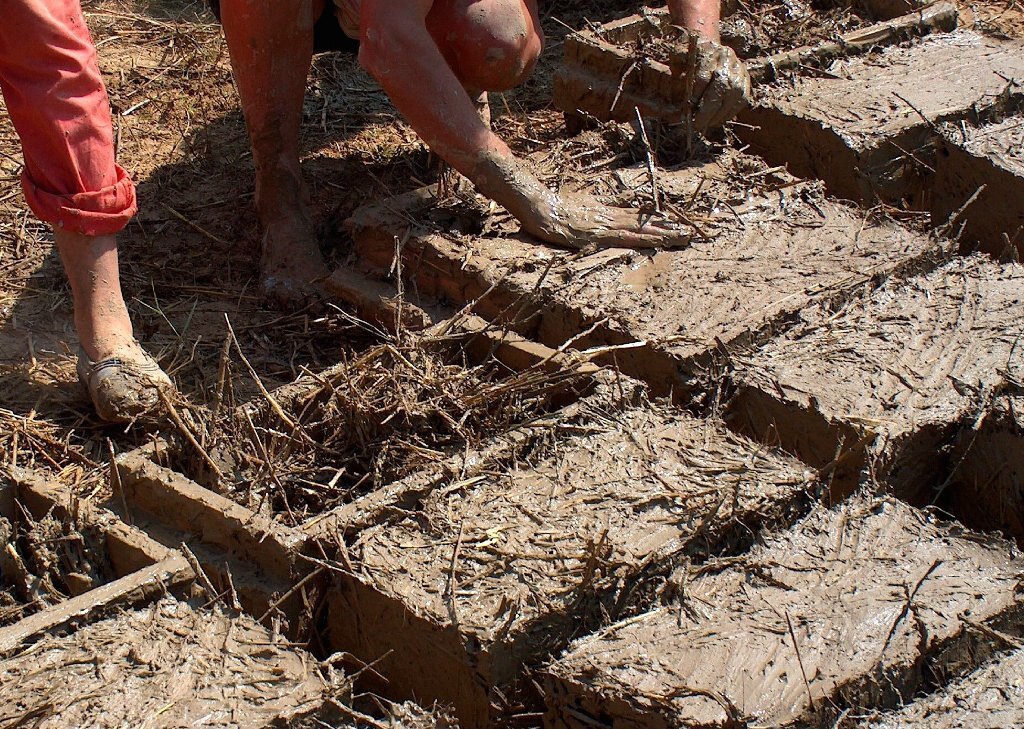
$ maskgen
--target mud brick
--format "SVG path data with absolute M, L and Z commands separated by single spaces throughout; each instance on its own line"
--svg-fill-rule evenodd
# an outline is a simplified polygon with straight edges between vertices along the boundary
M 979 417 L 959 434 L 951 454 L 952 472 L 944 483 L 945 488 L 940 503 L 965 523 L 975 528 L 999 530 L 1024 544 L 1024 395 L 998 397 L 992 410 L 981 413 Z M 1019 394 L 1021 389 L 1018 371 L 1006 373 Z
M 817 468 L 825 468 L 834 487 L 842 493 L 857 483 L 860 472 L 869 466 L 877 478 L 885 478 L 900 494 L 915 501 L 930 502 L 949 469 L 948 450 L 960 429 L 973 423 L 991 405 L 992 397 L 1007 385 L 1007 372 L 1024 367 L 1024 348 L 1018 346 L 1021 301 L 1024 296 L 1024 269 L 1015 264 L 998 265 L 981 256 L 955 260 L 934 271 L 903 283 L 892 281 L 865 300 L 854 302 L 833 316 L 824 311 L 820 323 L 803 325 L 772 341 L 748 359 L 738 360 L 735 381 L 740 387 L 730 406 L 730 419 L 736 428 L 768 442 L 778 443 Z
M 633 16 L 605 24 L 596 29 L 570 34 L 564 40 L 564 61 L 554 78 L 553 101 L 556 107 L 568 113 L 585 113 L 602 120 L 633 121 L 637 107 L 645 118 L 654 118 L 677 122 L 681 120 L 685 105 L 686 85 L 682 78 L 674 77 L 668 65 L 654 59 L 638 57 L 623 46 L 635 42 L 642 36 L 660 37 L 670 24 L 668 13 L 662 10 Z
M 304 548 L 304 536 L 199 485 L 188 478 L 155 462 L 159 456 L 146 446 L 120 456 L 116 461 L 117 475 L 126 500 L 135 513 L 144 512 L 165 528 L 195 536 L 203 543 L 224 551 L 276 578 L 287 579 L 303 571 L 299 556 Z M 116 499 L 112 499 L 111 508 L 116 507 Z
M 947 686 L 931 696 L 918 699 L 899 711 L 873 718 L 861 725 L 875 729 L 958 729 L 966 727 L 973 729 L 1000 729 L 1024 726 L 1024 649 L 1019 649 L 996 660 L 966 677 Z
M 1024 258 L 1024 116 L 1015 116 L 990 125 L 948 124 L 943 126 L 943 139 L 935 160 L 935 173 L 928 182 L 929 208 L 936 223 L 943 224 L 977 193 L 976 197 L 953 223 L 956 230 L 961 222 L 964 228 L 960 239 L 964 249 L 977 248 L 995 256 Z
M 195 576 L 185 559 L 150 538 L 146 533 L 121 521 L 114 514 L 86 500 L 80 500 L 66 487 L 50 481 L 39 472 L 8 466 L 1 482 L 9 497 L 0 508 L 0 543 L 7 551 L 0 553 L 0 587 L 14 588 L 12 593 L 26 603 L 23 609 L 0 609 L 0 656 L 8 655 L 42 635 L 76 625 L 92 616 L 152 600 L 154 596 L 184 590 Z M 13 537 L 25 533 L 24 539 Z M 36 585 L 53 585 L 43 589 Z
M 250 618 L 230 616 L 217 609 L 207 610 L 167 597 L 140 610 L 126 612 L 86 626 L 66 636 L 44 638 L 29 651 L 0 662 L 0 722 L 12 727 L 11 717 L 33 716 L 33 726 L 123 726 L 176 727 L 217 724 L 233 726 L 263 727 L 318 708 L 328 687 L 316 672 L 317 661 L 303 651 L 293 649 Z
M 409 223 L 433 202 L 427 190 L 356 212 L 351 222 L 360 255 L 372 265 L 389 271 L 395 250 L 395 235 L 404 241 L 404 271 L 420 294 L 444 297 L 459 305 L 474 301 L 477 312 L 489 319 L 512 320 L 525 336 L 555 348 L 572 339 L 574 349 L 611 346 L 620 348 L 597 359 L 651 384 L 659 394 L 697 390 L 696 376 L 704 371 L 716 352 L 760 341 L 792 322 L 804 308 L 821 301 L 838 302 L 894 273 L 928 266 L 940 247 L 935 240 L 822 197 L 814 184 L 802 183 L 772 170 L 755 158 L 729 152 L 714 162 L 658 174 L 658 185 L 669 204 L 685 210 L 699 229 L 688 248 L 651 252 L 610 249 L 583 256 L 540 245 L 512 230 L 474 237 L 445 231 L 433 233 Z M 623 193 L 630 202 L 650 187 L 645 169 L 630 168 L 594 177 L 587 189 L 614 203 Z M 746 188 L 746 179 L 772 182 L 768 189 Z
M 490 468 L 477 477 L 435 488 L 407 518 L 365 529 L 346 549 L 353 577 L 339 580 L 329 617 L 331 646 L 370 661 L 388 678 L 387 692 L 452 703 L 465 726 L 487 726 L 493 706 L 513 692 L 521 670 L 568 643 L 574 632 L 648 603 L 674 567 L 695 556 L 743 548 L 762 525 L 789 523 L 807 511 L 815 485 L 801 463 L 746 441 L 713 422 L 697 420 L 667 406 L 641 404 L 625 408 L 594 404 L 577 418 L 555 425 L 548 443 L 507 469 Z
M 998 647 L 985 628 L 1018 634 L 1024 620 L 1020 589 L 1024 563 L 1011 544 L 932 520 L 922 512 L 897 500 L 856 496 L 836 508 L 818 510 L 793 529 L 772 538 L 742 558 L 704 565 L 692 574 L 679 601 L 582 640 L 547 670 L 547 727 L 642 727 L 828 726 L 844 708 L 889 707 L 911 697 L 928 675 L 961 675 Z
M 553 103 L 573 121 L 582 115 L 601 120 L 635 121 L 636 108 L 647 119 L 657 119 L 671 123 L 683 123 L 686 114 L 687 78 L 679 69 L 685 67 L 688 38 L 673 27 L 666 10 L 646 10 L 641 14 L 570 34 L 565 38 L 563 62 L 554 78 Z M 951 2 L 936 2 L 917 12 L 910 12 L 926 4 L 917 0 L 871 0 L 862 4 L 877 18 L 888 18 L 892 21 L 862 27 L 834 39 L 796 48 L 782 44 L 773 55 L 750 59 L 747 63 L 753 82 L 758 83 L 788 69 L 814 66 L 837 56 L 849 56 L 938 30 L 952 31 L 957 26 L 957 9 Z M 746 42 L 742 20 L 739 25 L 723 26 L 723 41 L 735 47 L 742 57 Z M 723 12 L 727 20 L 736 3 L 726 3 Z M 652 55 L 649 47 L 661 45 L 661 50 Z M 667 64 L 657 56 L 677 59 Z M 645 51 L 638 50 L 638 45 L 647 47 Z
M 795 175 L 824 179 L 833 195 L 854 200 L 920 198 L 921 174 L 936 168 L 937 123 L 982 118 L 1018 106 L 1024 96 L 1024 88 L 1012 80 L 1024 78 L 1024 43 L 1016 40 L 1000 40 L 964 30 L 930 37 L 910 47 L 890 47 L 872 55 L 836 61 L 822 75 L 785 80 L 758 90 L 759 101 L 739 119 L 750 127 L 738 126 L 739 136 L 773 164 L 786 164 Z

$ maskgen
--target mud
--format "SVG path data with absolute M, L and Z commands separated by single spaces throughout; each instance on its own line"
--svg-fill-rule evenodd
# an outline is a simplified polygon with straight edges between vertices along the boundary
M 672 390 L 681 395 L 698 387 L 695 380 L 714 353 L 758 341 L 815 302 L 838 301 L 892 273 L 921 266 L 939 248 L 934 241 L 890 223 L 865 217 L 862 213 L 820 197 L 814 184 L 802 184 L 750 157 L 727 152 L 715 162 L 658 174 L 657 185 L 668 210 L 676 209 L 695 235 L 688 249 L 645 253 L 616 249 L 580 256 L 564 254 L 514 236 L 514 228 L 494 229 L 486 236 L 465 236 L 442 229 L 434 233 L 407 222 L 425 198 L 408 198 L 359 212 L 353 219 L 356 244 L 366 264 L 390 269 L 395 235 L 407 237 L 405 272 L 422 296 L 441 296 L 459 305 L 476 300 L 476 311 L 486 318 L 509 320 L 523 335 L 555 348 L 572 338 L 575 349 L 610 346 L 611 352 L 595 361 L 616 365 L 626 373 L 651 382 L 660 395 Z M 631 167 L 593 177 L 584 189 L 609 203 L 649 193 L 647 170 Z M 401 204 L 408 206 L 403 216 L 388 211 Z
M 974 120 L 1016 106 L 1023 95 L 1010 79 L 1024 76 L 1024 48 L 1018 40 L 994 39 L 966 30 L 929 37 L 909 47 L 888 48 L 870 56 L 834 62 L 821 73 L 759 89 L 759 99 L 753 108 L 740 116 L 739 137 L 773 164 L 786 164 L 794 174 L 823 180 L 835 196 L 869 202 L 879 198 L 889 201 L 906 199 L 919 204 L 923 176 L 935 169 L 934 148 L 937 138 L 933 126 L 944 121 Z
M 1016 345 L 1024 269 L 1015 264 L 999 265 L 977 256 L 953 261 L 928 274 L 887 284 L 864 301 L 855 301 L 835 314 L 822 310 L 816 323 L 812 312 L 804 313 L 809 322 L 778 338 L 739 363 L 734 378 L 740 389 L 729 407 L 729 421 L 740 430 L 768 443 L 778 443 L 816 468 L 827 469 L 828 478 L 839 494 L 850 490 L 866 467 L 889 483 L 903 497 L 930 504 L 950 468 L 948 452 L 958 431 L 989 410 L 993 393 L 1008 385 L 1007 374 L 1024 365 L 1024 352 Z
M 832 39 L 837 35 L 861 27 L 870 21 L 869 14 L 856 8 L 846 7 L 813 8 L 810 4 L 798 0 L 753 10 L 741 4 L 725 8 L 720 27 L 722 42 L 732 48 L 741 59 L 752 59 Z M 668 65 L 672 55 L 684 50 L 688 37 L 685 31 L 670 23 L 665 11 L 648 11 L 641 15 L 610 23 L 593 32 L 593 37 L 617 46 L 634 60 L 641 63 L 646 59 Z
M 899 711 L 871 718 L 859 725 L 876 729 L 957 729 L 961 727 L 971 727 L 975 729 L 995 729 L 1024 726 L 1024 650 L 1018 649 L 993 661 L 968 676 L 941 689 L 936 694 L 918 699 Z
M 329 687 L 317 672 L 317 662 L 303 652 L 290 648 L 249 618 L 167 598 L 151 606 L 91 624 L 67 636 L 45 638 L 25 653 L 0 662 L 0 727 L 137 726 L 176 727 L 197 725 L 263 726 L 318 709 Z
M 571 128 L 580 126 L 584 120 L 634 121 L 635 107 L 647 118 L 678 124 L 682 121 L 693 84 L 680 69 L 687 68 L 688 35 L 670 23 L 667 12 L 647 11 L 566 37 L 563 63 L 555 75 L 553 98 L 555 106 L 565 112 Z M 938 3 L 922 12 L 911 12 L 911 3 L 881 1 L 856 5 L 834 3 L 822 8 L 797 0 L 752 10 L 742 3 L 722 9 L 721 40 L 747 62 L 755 84 L 793 70 L 806 74 L 837 56 L 850 56 L 938 30 L 953 30 L 957 23 L 957 10 L 951 3 Z M 893 22 L 871 23 L 872 16 Z
M 483 469 L 478 476 L 438 485 L 407 518 L 364 529 L 343 551 L 357 579 L 341 580 L 330 619 L 332 645 L 364 658 L 383 656 L 377 668 L 389 678 L 388 690 L 452 702 L 464 723 L 485 725 L 493 704 L 515 696 L 521 671 L 562 646 L 575 634 L 631 613 L 672 587 L 665 581 L 674 567 L 690 560 L 743 548 L 762 526 L 786 524 L 808 509 L 816 485 L 801 464 L 769 450 L 759 449 L 711 421 L 700 421 L 660 404 L 617 405 L 592 403 L 581 407 L 574 418 L 557 418 L 548 437 L 510 467 Z
M 926 208 L 930 211 L 936 224 L 944 224 L 975 196 L 964 212 L 951 222 L 964 251 L 980 250 L 1000 258 L 1024 259 L 1024 116 L 1016 115 L 999 122 L 982 126 L 964 123 L 942 125 L 943 138 L 935 159 L 935 174 L 928 180 Z
M 989 624 L 1019 637 L 1024 615 L 1017 586 L 1024 571 L 1024 564 L 1010 544 L 935 521 L 899 501 L 858 496 L 832 509 L 821 508 L 792 530 L 776 536 L 739 559 L 708 564 L 691 572 L 683 595 L 676 602 L 582 640 L 548 669 L 546 727 L 609 725 L 654 727 L 827 726 L 845 709 L 892 706 L 909 697 L 933 674 L 956 675 L 973 667 L 964 657 L 974 650 L 979 658 L 1005 646 L 971 625 Z
M 870 15 L 856 7 L 837 4 L 833 7 L 813 7 L 811 3 L 799 0 L 769 6 L 755 10 L 742 3 L 737 3 L 736 10 L 723 18 L 721 25 L 722 42 L 734 48 L 740 58 L 751 59 L 831 40 L 836 36 L 864 26 L 871 22 Z

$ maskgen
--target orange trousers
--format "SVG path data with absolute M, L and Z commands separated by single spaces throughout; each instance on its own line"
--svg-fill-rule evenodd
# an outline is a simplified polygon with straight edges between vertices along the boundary
M 111 234 L 123 229 L 136 211 L 135 187 L 126 172 L 116 163 L 109 103 L 96 60 L 96 52 L 84 20 L 79 0 L 3 0 L 0 16 L 0 87 L 10 116 L 19 135 L 25 159 L 22 182 L 27 204 L 41 220 L 76 233 L 94 236 Z

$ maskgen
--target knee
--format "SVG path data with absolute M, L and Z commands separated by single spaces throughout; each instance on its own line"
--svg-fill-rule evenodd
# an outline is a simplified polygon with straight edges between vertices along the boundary
M 533 0 L 449 0 L 434 4 L 435 9 L 427 19 L 430 30 L 443 53 L 464 86 L 481 91 L 504 91 L 518 86 L 528 78 L 543 48 L 543 37 Z

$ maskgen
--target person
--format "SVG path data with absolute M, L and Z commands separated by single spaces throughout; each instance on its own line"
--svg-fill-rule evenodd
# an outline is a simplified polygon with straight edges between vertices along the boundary
M 536 0 L 236 0 L 210 0 L 222 24 L 252 148 L 256 172 L 256 210 L 262 231 L 261 286 L 265 293 L 282 300 L 300 300 L 312 292 L 314 282 L 326 272 L 317 243 L 300 171 L 298 145 L 305 84 L 315 46 L 324 36 L 326 22 L 342 30 L 348 41 L 336 44 L 358 53 L 359 62 L 381 85 L 398 110 L 433 151 L 473 183 L 478 191 L 506 208 L 528 232 L 547 243 L 578 248 L 594 245 L 641 246 L 672 245 L 684 232 L 660 218 L 641 222 L 635 211 L 606 207 L 587 195 L 550 192 L 478 114 L 478 103 L 488 91 L 505 91 L 522 83 L 531 73 L 544 44 Z M 719 0 L 667 0 L 673 21 L 698 35 L 702 75 L 697 89 L 696 125 L 700 128 L 720 124 L 738 111 L 750 89 L 745 70 L 730 49 L 719 45 Z
M 116 234 L 127 225 L 137 209 L 133 181 L 115 159 L 109 104 L 79 0 L 16 0 L 5 4 L 0 29 L 0 88 L 23 150 L 22 188 L 28 205 L 37 217 L 52 226 L 55 243 L 70 283 L 74 310 L 74 322 L 80 345 L 77 370 L 101 418 L 112 421 L 130 421 L 157 406 L 160 389 L 172 387 L 170 379 L 136 341 L 120 285 Z

